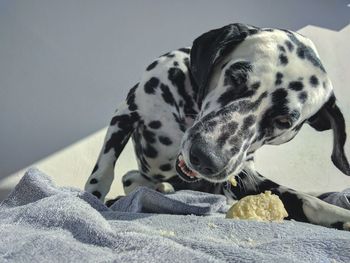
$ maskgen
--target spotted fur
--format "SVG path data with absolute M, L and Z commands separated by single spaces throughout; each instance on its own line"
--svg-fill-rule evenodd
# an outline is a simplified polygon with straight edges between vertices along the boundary
M 110 188 L 114 175 L 114 165 L 129 138 L 132 137 L 138 162 L 139 170 L 130 172 L 123 177 L 123 184 L 126 194 L 141 185 L 162 191 L 189 189 L 225 195 L 229 199 L 239 199 L 247 195 L 254 194 L 269 190 L 281 197 L 291 219 L 323 225 L 330 227 L 346 228 L 350 221 L 350 211 L 327 204 L 316 197 L 287 188 L 263 177 L 254 168 L 254 152 L 265 144 L 282 144 L 292 139 L 306 122 L 318 131 L 333 129 L 334 133 L 333 163 L 345 174 L 350 175 L 350 169 L 343 148 L 346 139 L 344 119 L 336 104 L 331 82 L 312 42 L 305 37 L 287 30 L 271 29 L 264 29 L 242 24 L 232 24 L 227 26 L 207 32 L 196 39 L 191 48 L 183 48 L 164 54 L 148 65 L 139 83 L 131 89 L 126 99 L 113 116 L 100 154 L 91 175 L 86 184 L 86 190 L 103 200 Z M 197 177 L 191 179 L 179 170 L 179 154 L 183 159 L 187 168 L 195 173 Z M 238 187 L 232 187 L 228 180 L 228 176 L 237 176 Z

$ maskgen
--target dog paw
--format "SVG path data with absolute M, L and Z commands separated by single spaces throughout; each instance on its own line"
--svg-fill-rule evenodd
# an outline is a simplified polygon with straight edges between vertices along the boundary
M 156 184 L 155 189 L 156 191 L 167 194 L 167 193 L 171 193 L 175 192 L 175 190 L 171 184 L 164 182 Z
M 85 191 L 93 195 L 98 198 L 98 199 L 103 201 L 106 194 L 105 191 L 104 192 L 102 188 L 97 185 L 95 185 L 87 184 L 85 187 Z

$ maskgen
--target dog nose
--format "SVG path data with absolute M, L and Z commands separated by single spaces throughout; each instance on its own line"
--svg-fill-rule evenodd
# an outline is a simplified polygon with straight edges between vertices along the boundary
M 216 173 L 220 171 L 221 165 L 221 163 L 215 155 L 215 153 L 210 150 L 204 145 L 200 143 L 196 143 L 191 146 L 189 154 L 189 160 L 193 168 L 200 173 L 206 175 L 211 175 Z

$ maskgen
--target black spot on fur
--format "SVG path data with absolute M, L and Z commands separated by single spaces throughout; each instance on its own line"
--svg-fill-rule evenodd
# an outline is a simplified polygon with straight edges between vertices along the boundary
M 288 92 L 285 90 L 281 88 L 276 90 L 272 93 L 272 101 L 274 105 L 278 105 L 278 106 L 282 105 L 284 107 L 287 103 L 287 99 Z
M 230 148 L 230 152 L 232 156 L 233 156 L 239 153 L 240 149 L 240 147 L 236 146 L 234 146 Z
M 307 99 L 307 93 L 304 91 L 303 91 L 299 93 L 298 96 L 299 101 L 304 104 Z
M 259 82 L 253 84 L 250 90 L 246 84 L 248 80 L 249 76 L 249 72 L 252 71 L 252 67 L 249 62 L 241 61 L 242 62 L 237 62 L 233 64 L 225 71 L 225 75 L 224 84 L 230 87 L 219 97 L 218 102 L 223 106 L 224 106 L 236 99 L 247 97 L 250 97 L 254 95 L 257 88 L 259 88 L 260 84 Z
M 145 140 L 149 143 L 154 143 L 155 141 L 155 134 L 151 131 L 145 128 L 144 129 L 142 134 Z
M 156 61 L 155 61 L 149 65 L 146 69 L 148 71 L 149 71 L 156 67 L 158 63 L 157 59 Z
M 241 130 L 245 131 L 249 128 L 255 123 L 256 119 L 256 117 L 254 115 L 250 115 L 244 119 L 243 122 L 241 129 Z
M 264 180 L 263 181 L 259 183 L 259 187 L 262 191 L 267 190 L 268 190 L 279 187 L 280 186 L 276 183 L 275 183 L 272 181 L 266 179 Z
M 303 222 L 308 222 L 308 221 L 304 213 L 302 208 L 303 204 L 302 200 L 297 197 L 296 194 L 288 193 L 290 192 L 287 192 L 283 193 L 277 193 L 282 201 L 287 211 L 288 215 L 287 219 L 292 219 Z M 271 191 L 275 193 L 277 192 L 273 191 Z
M 97 171 L 99 167 L 98 163 L 96 163 L 93 169 L 92 174 L 93 174 Z
M 99 191 L 95 191 L 91 193 L 93 194 L 92 195 L 96 196 L 99 200 L 100 199 L 102 195 L 101 194 Z
M 128 124 L 130 119 L 130 116 L 128 114 L 125 114 L 121 115 L 117 115 L 112 118 L 110 124 L 111 126 L 117 124 L 117 122 L 119 126 L 120 123 L 124 123 Z
M 319 82 L 318 78 L 314 75 L 313 74 L 310 78 L 310 83 L 312 87 L 317 87 L 319 84 Z
M 231 135 L 231 133 L 229 132 L 221 132 L 220 136 L 218 137 L 217 142 L 220 148 L 221 147 L 222 147 Z
M 126 187 L 130 186 L 132 183 L 132 181 L 128 179 L 128 180 L 123 181 L 123 186 Z
M 301 59 L 305 59 L 305 49 L 300 47 L 298 47 L 297 50 L 297 54 Z
M 286 52 L 286 50 L 282 45 L 278 45 L 278 49 L 282 52 Z
M 165 57 L 169 54 L 171 53 L 169 52 L 166 53 L 160 56 L 161 57 Z
M 280 54 L 279 56 L 279 60 L 282 65 L 287 65 L 288 63 L 288 57 L 284 54 Z
M 230 138 L 228 142 L 229 142 L 230 145 L 234 145 L 240 148 L 242 144 L 242 138 L 241 138 L 237 136 L 234 136 Z
M 308 60 L 309 61 L 316 67 L 320 68 L 324 73 L 325 71 L 325 70 L 321 62 L 317 56 L 314 51 L 311 47 L 307 46 L 296 38 L 295 35 L 290 32 L 287 33 L 289 34 L 287 34 L 290 39 L 297 47 L 297 54 L 299 58 Z
M 126 100 L 128 105 L 128 109 L 131 111 L 133 111 L 137 110 L 138 107 L 137 106 L 135 102 L 135 92 L 138 86 L 138 82 L 133 88 L 131 88 L 127 96 L 127 99 Z
M 185 80 L 186 76 L 184 72 L 179 68 L 175 68 L 173 67 L 168 70 L 168 79 L 170 80 L 173 85 L 177 87 L 179 95 L 184 99 L 185 103 L 184 107 L 184 111 L 186 115 L 196 114 L 197 112 L 193 109 L 194 105 L 193 99 L 192 98 L 186 90 L 185 87 Z
M 132 112 L 129 114 L 117 115 L 113 117 L 110 123 L 110 125 L 113 125 L 118 124 L 119 129 L 128 130 L 132 129 L 133 124 L 139 120 L 139 116 L 137 112 Z
M 191 73 L 190 66 L 189 57 L 185 57 L 183 61 L 184 63 L 187 68 L 187 73 L 189 77 L 191 85 L 193 92 L 193 97 L 196 102 L 198 99 L 198 86 L 195 80 L 194 79 L 193 75 Z M 200 101 L 198 106 L 199 108 L 201 107 L 200 103 L 201 103 Z
M 263 100 L 263 99 L 267 97 L 267 93 L 265 90 L 259 97 L 256 101 L 252 101 L 247 99 L 239 101 L 238 102 L 225 107 L 221 109 L 220 108 L 220 113 L 223 114 L 228 114 L 231 112 L 233 112 L 238 111 L 239 113 L 246 114 L 249 112 L 251 112 L 257 110 L 257 109 Z
M 184 132 L 185 132 L 186 128 L 185 124 L 185 120 L 179 117 L 177 114 L 173 113 L 174 119 L 178 124 L 179 125 L 179 129 Z
M 259 81 L 256 82 L 251 85 L 251 87 L 252 89 L 257 90 L 258 90 L 259 86 L 260 88 L 261 82 Z
M 289 51 L 292 52 L 294 50 L 294 46 L 293 45 L 290 41 L 286 40 L 285 43 Z
M 246 151 L 249 147 L 250 145 L 247 143 L 246 142 L 243 146 L 242 151 Z
M 271 135 L 273 131 L 273 120 L 276 116 L 281 115 L 288 114 L 289 110 L 287 106 L 288 101 L 287 99 L 288 93 L 285 89 L 281 88 L 279 88 L 272 93 L 272 106 L 265 111 L 261 120 L 259 124 L 259 131 L 258 140 L 260 140 L 265 136 L 271 136 Z
M 281 72 L 277 72 L 276 75 L 275 85 L 278 86 L 276 85 L 281 85 L 282 83 L 283 74 Z
M 140 117 L 138 113 L 136 112 L 131 112 L 130 115 L 130 120 L 133 124 L 134 123 L 140 120 Z
M 172 165 L 170 164 L 164 164 L 160 166 L 159 169 L 163 171 L 170 171 L 172 169 Z
M 298 81 L 292 81 L 291 83 L 290 81 L 288 88 L 295 91 L 299 91 L 303 89 L 304 86 L 302 82 Z
M 257 92 L 254 90 L 249 90 L 248 91 L 247 86 L 245 86 L 244 90 L 241 91 L 241 93 L 239 92 L 234 88 L 230 88 L 221 95 L 218 100 L 222 107 L 225 106 L 231 102 L 235 100 L 243 98 L 251 97 Z
M 166 103 L 173 106 L 177 104 L 176 103 L 172 93 L 170 91 L 168 86 L 164 84 L 161 84 L 160 88 L 162 92 L 162 94 L 161 94 L 163 98 Z
M 178 49 L 178 50 L 187 54 L 190 54 L 190 49 L 188 48 L 182 48 Z
M 145 158 L 142 156 L 141 158 L 137 158 L 140 160 L 141 166 L 141 170 L 145 173 L 147 173 L 149 170 L 149 165 Z
M 247 162 L 250 161 L 254 161 L 254 157 L 248 157 L 246 160 Z
M 127 99 L 132 95 L 134 94 L 139 84 L 138 82 L 137 84 L 132 87 L 129 91 L 127 97 Z
M 300 116 L 300 112 L 297 110 L 291 110 L 289 114 L 291 118 L 295 121 L 295 120 L 299 119 Z
M 159 79 L 154 77 L 153 77 L 148 81 L 146 82 L 144 86 L 145 90 L 146 93 L 149 94 L 153 94 L 155 93 L 155 89 L 156 89 L 159 83 Z
M 120 130 L 112 134 L 110 138 L 106 143 L 104 151 L 105 154 L 109 152 L 112 148 L 115 150 L 115 155 L 118 156 L 120 155 L 122 145 L 121 144 L 126 136 L 127 138 L 127 133 L 122 130 Z
M 214 131 L 217 124 L 217 121 L 213 120 L 211 120 L 209 121 L 204 124 L 205 130 L 207 132 L 212 132 Z
M 141 143 L 135 143 L 134 146 L 135 153 L 141 165 L 141 171 L 145 173 L 147 173 L 149 170 L 149 165 L 143 154 L 143 151 Z M 135 130 L 132 136 L 133 136 L 133 140 L 136 142 L 140 142 L 141 140 L 140 128 L 139 128 Z
M 98 182 L 99 181 L 95 178 L 91 179 L 89 183 L 92 184 L 97 184 Z
M 155 121 L 151 121 L 148 126 L 153 129 L 159 129 L 162 125 L 160 121 L 156 120 Z
M 240 113 L 245 114 L 249 112 L 257 110 L 263 99 L 267 97 L 267 93 L 266 91 L 262 93 L 256 101 L 244 100 L 238 102 L 238 105 L 232 105 L 232 109 L 230 109 L 230 106 L 228 110 L 233 110 L 238 107 L 239 114 Z
M 176 68 L 179 64 L 177 61 L 174 61 L 173 64 Z
M 225 71 L 225 75 L 224 84 L 227 85 L 231 85 L 236 88 L 242 85 L 245 85 L 247 81 L 249 76 L 248 73 L 252 71 L 252 67 L 251 63 L 245 61 L 241 61 L 233 64 Z
M 152 146 L 148 143 L 147 142 L 146 148 L 143 149 L 143 153 L 146 154 L 144 155 L 150 158 L 156 158 L 158 154 L 157 150 Z
M 172 143 L 171 139 L 165 136 L 159 136 L 158 138 L 161 143 L 168 146 L 169 145 L 173 144 Z
M 238 127 L 238 123 L 236 122 L 232 122 L 234 121 L 230 122 L 224 125 L 222 129 L 224 131 L 228 131 L 231 135 L 235 133 Z
M 230 89 L 226 91 L 219 97 L 218 102 L 219 103 L 220 103 L 222 107 L 233 101 L 234 96 L 235 98 L 236 93 L 231 87 Z
M 175 54 L 168 53 L 166 56 L 166 57 L 171 58 L 175 57 Z

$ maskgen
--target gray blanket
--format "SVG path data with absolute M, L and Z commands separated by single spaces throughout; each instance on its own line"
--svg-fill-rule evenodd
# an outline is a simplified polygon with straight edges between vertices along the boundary
M 350 233 L 318 226 L 291 221 L 276 223 L 225 219 L 223 213 L 227 208 L 225 201 L 221 196 L 185 191 L 166 196 L 144 188 L 140 188 L 129 196 L 118 201 L 112 208 L 108 208 L 93 196 L 77 189 L 56 187 L 46 175 L 32 168 L 24 176 L 9 197 L 0 204 L 0 262 L 350 262 Z

